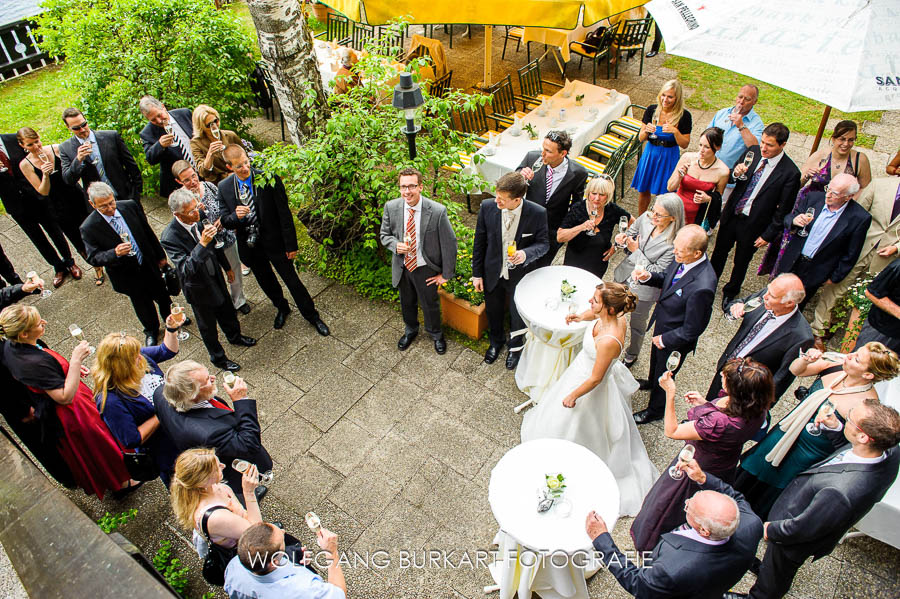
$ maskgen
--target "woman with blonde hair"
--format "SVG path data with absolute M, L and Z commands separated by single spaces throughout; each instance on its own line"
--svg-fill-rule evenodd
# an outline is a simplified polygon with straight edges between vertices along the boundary
M 162 344 L 143 348 L 137 339 L 124 333 L 110 333 L 98 345 L 94 363 L 94 399 L 101 417 L 121 445 L 138 453 L 147 453 L 151 455 L 159 469 L 162 481 L 168 488 L 178 451 L 173 442 L 164 431 L 160 429 L 154 406 L 154 393 L 163 383 L 163 373 L 157 364 L 176 356 L 180 346 L 177 337 L 178 325 L 173 314 L 166 318 L 166 333 Z
M 0 332 L 7 341 L 3 347 L 3 360 L 13 377 L 29 388 L 35 399 L 35 417 L 42 421 L 46 438 L 54 438 L 60 453 L 71 471 L 77 484 L 89 494 L 96 494 L 101 500 L 108 489 L 117 497 L 140 486 L 137 481 L 131 481 L 118 445 L 97 411 L 89 388 L 80 379 L 91 371 L 82 363 L 89 353 L 88 341 L 82 341 L 74 348 L 69 361 L 41 341 L 47 323 L 34 307 L 17 304 L 4 308 L 0 314 Z
M 231 173 L 227 168 L 223 153 L 225 147 L 231 144 L 241 144 L 241 139 L 234 131 L 221 129 L 218 111 L 207 105 L 201 104 L 196 107 L 192 114 L 192 122 L 194 134 L 190 142 L 191 152 L 197 165 L 197 172 L 203 180 L 217 184 Z
M 609 175 L 601 174 L 588 182 L 585 188 L 583 202 L 573 202 L 557 233 L 557 242 L 567 243 L 563 265 L 578 267 L 591 272 L 602 279 L 608 267 L 609 259 L 615 250 L 611 242 L 612 234 L 623 217 L 630 225 L 634 220 L 629 213 L 617 204 L 609 202 L 614 198 L 615 184 Z
M 644 125 L 638 135 L 641 142 L 646 142 L 630 186 L 639 192 L 638 212 L 642 213 L 647 210 L 652 194 L 656 195 L 666 193 L 668 181 L 678 162 L 681 149 L 688 148 L 692 125 L 691 113 L 684 108 L 683 87 L 678 80 L 673 79 L 666 82 L 658 93 L 657 104 L 651 104 L 645 111 L 643 118 Z
M 627 368 L 617 359 L 623 350 L 626 325 L 624 315 L 635 310 L 637 299 L 627 286 L 616 283 L 607 283 L 596 288 L 587 311 L 566 317 L 567 322 L 596 321 L 585 328 L 583 348 L 560 378 L 547 392 L 540 403 L 526 414 L 522 424 L 521 442 L 544 438 L 564 439 L 580 444 L 597 454 L 610 468 L 618 482 L 620 493 L 620 515 L 637 515 L 645 495 L 657 477 L 657 471 L 650 460 L 632 416 L 630 397 L 638 388 L 638 384 Z

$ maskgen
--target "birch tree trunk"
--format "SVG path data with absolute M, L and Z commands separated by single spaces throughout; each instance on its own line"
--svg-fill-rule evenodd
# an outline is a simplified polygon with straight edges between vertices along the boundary
M 325 95 L 313 48 L 312 38 L 299 0 L 248 0 L 248 6 L 257 31 L 262 58 L 269 65 L 277 99 L 287 125 L 291 140 L 296 144 L 315 129 L 324 125 L 328 115 Z M 303 106 L 310 89 L 314 94 L 314 105 L 310 111 Z

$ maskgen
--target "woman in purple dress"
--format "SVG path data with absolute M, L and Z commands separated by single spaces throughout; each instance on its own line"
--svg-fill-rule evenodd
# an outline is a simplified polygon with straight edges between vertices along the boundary
M 700 393 L 692 392 L 685 393 L 685 398 L 693 407 L 687 411 L 688 421 L 678 424 L 674 402 L 676 388 L 671 373 L 665 373 L 660 379 L 660 385 L 666 392 L 666 405 L 664 419 L 665 434 L 668 438 L 683 440 L 695 448 L 694 457 L 704 472 L 710 473 L 730 484 L 734 478 L 737 464 L 744 444 L 758 432 L 774 399 L 774 384 L 772 375 L 767 367 L 748 358 L 734 358 L 727 363 L 721 373 L 724 396 L 708 403 Z M 632 525 L 631 532 L 637 551 L 651 551 L 656 545 L 661 535 L 685 523 L 684 502 L 700 488 L 685 475 L 676 480 L 665 469 L 645 498 L 641 510 Z M 677 455 L 669 465 L 674 466 L 678 460 Z

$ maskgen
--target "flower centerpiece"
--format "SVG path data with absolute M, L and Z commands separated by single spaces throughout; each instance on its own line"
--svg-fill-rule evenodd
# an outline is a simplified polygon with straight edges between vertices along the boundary
M 562 473 L 545 474 L 545 481 L 547 488 L 547 495 L 555 499 L 561 498 L 564 494 L 566 489 L 565 478 Z
M 583 105 L 584 94 L 579 94 L 575 96 L 575 103 L 578 107 Z
M 571 301 L 574 295 L 577 290 L 576 286 L 570 283 L 565 279 L 561 282 L 560 290 L 560 294 L 561 302 L 567 302 Z
M 528 123 L 530 124 L 526 124 L 521 128 L 528 133 L 530 139 L 534 140 L 538 138 L 538 132 L 534 126 L 535 125 Z

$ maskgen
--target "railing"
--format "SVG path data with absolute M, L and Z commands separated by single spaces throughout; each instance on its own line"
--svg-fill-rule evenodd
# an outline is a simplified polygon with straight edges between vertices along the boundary
M 40 48 L 34 34 L 37 25 L 27 19 L 0 26 L 0 81 L 11 79 L 48 65 L 54 61 Z

